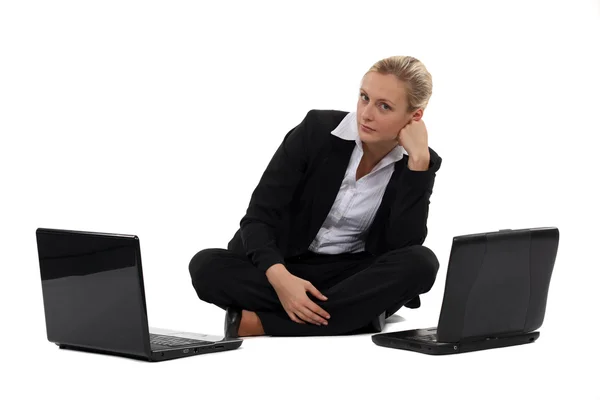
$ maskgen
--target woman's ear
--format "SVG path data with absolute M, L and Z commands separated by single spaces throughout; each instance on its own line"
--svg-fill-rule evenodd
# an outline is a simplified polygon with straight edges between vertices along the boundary
M 423 110 L 421 109 L 419 109 L 413 113 L 411 119 L 412 120 L 416 122 L 421 120 L 423 116 Z

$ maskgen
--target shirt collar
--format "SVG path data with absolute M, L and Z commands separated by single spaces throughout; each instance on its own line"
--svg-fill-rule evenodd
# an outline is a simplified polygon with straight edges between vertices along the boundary
M 335 129 L 330 133 L 344 140 L 354 140 L 362 152 L 362 142 L 359 135 L 356 116 L 356 112 L 349 112 Z M 392 162 L 397 162 L 403 158 L 404 154 L 408 155 L 403 146 L 398 145 L 392 149 L 384 158 L 391 158 Z

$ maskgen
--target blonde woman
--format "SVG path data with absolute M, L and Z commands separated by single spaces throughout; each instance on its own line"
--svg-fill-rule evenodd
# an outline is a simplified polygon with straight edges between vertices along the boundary
M 435 177 L 442 160 L 428 145 L 428 134 L 422 118 L 432 92 L 432 77 L 420 60 L 407 56 L 395 56 L 377 61 L 362 78 L 355 112 L 332 110 L 310 110 L 302 121 L 286 134 L 252 194 L 247 211 L 227 249 L 206 249 L 198 252 L 190 262 L 189 268 L 193 286 L 200 299 L 226 309 L 225 336 L 232 337 L 264 335 L 281 336 L 334 335 L 361 332 L 381 332 L 385 319 L 403 307 L 420 307 L 420 294 L 428 292 L 434 284 L 439 266 L 436 254 L 422 245 L 427 235 L 427 218 Z

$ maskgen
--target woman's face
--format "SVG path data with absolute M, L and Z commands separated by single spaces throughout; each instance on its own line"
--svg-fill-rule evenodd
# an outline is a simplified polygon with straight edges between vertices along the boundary
M 382 74 L 375 72 L 369 72 L 364 77 L 361 84 L 357 106 L 357 122 L 360 139 L 365 143 L 394 144 L 401 129 L 412 119 L 419 120 L 423 114 L 421 108 L 411 113 L 407 112 L 408 105 L 405 87 L 404 83 L 391 74 Z M 364 129 L 362 124 L 374 130 Z

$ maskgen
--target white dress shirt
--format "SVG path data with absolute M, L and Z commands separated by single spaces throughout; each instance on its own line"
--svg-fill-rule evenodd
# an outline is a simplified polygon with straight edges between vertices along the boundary
M 354 140 L 356 145 L 353 151 L 337 196 L 331 209 L 323 224 L 309 248 L 311 252 L 329 254 L 352 253 L 364 251 L 366 233 L 372 222 L 383 197 L 385 190 L 394 171 L 394 163 L 402 159 L 404 154 L 408 154 L 404 148 L 399 145 L 392 149 L 373 169 L 369 174 L 356 181 L 356 171 L 363 154 L 363 147 L 359 135 L 356 116 L 356 112 L 350 112 L 331 133 L 345 140 Z

